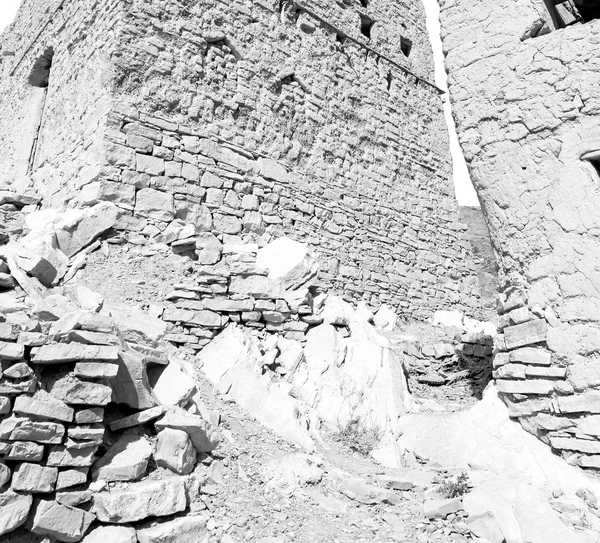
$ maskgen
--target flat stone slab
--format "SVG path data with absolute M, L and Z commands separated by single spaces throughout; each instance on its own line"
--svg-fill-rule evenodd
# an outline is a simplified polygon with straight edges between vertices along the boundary
M 179 477 L 172 478 L 155 481 L 148 480 L 137 483 L 128 484 L 127 488 L 97 493 L 94 498 L 93 512 L 97 515 L 98 519 L 103 522 L 120 524 L 138 521 L 152 516 L 167 516 L 186 510 L 187 502 L 184 479 Z
M 56 364 L 70 362 L 78 362 L 111 361 L 116 362 L 118 359 L 118 347 L 114 346 L 107 346 L 89 345 L 77 343 L 71 343 L 69 344 L 53 344 L 32 348 L 31 355 L 31 362 L 38 364 Z
M 11 487 L 16 491 L 34 493 L 49 493 L 54 491 L 58 475 L 58 469 L 54 467 L 47 467 L 31 463 L 23 463 L 18 465 L 13 474 Z
M 81 509 L 61 504 L 55 501 L 41 500 L 36 508 L 32 523 L 32 532 L 41 535 L 47 535 L 53 537 L 60 541 L 68 543 L 80 541 L 87 530 L 96 517 L 92 514 Z
M 99 526 L 91 531 L 82 541 L 81 543 L 137 543 L 136 531 L 134 528 L 118 526 Z
M 33 421 L 27 418 L 12 416 L 0 422 L 0 439 L 8 439 L 14 441 L 32 441 L 44 444 L 61 444 L 65 431 L 65 427 L 59 423 L 51 422 Z
M 167 408 L 161 405 L 151 408 L 117 420 L 110 423 L 109 426 L 112 432 L 141 425 L 156 419 L 161 416 L 166 412 Z
M 88 467 L 92 465 L 95 459 L 94 455 L 98 447 L 94 446 L 76 449 L 63 446 L 50 446 L 47 462 L 47 466 L 66 467 Z
M 0 341 L 0 360 L 11 361 L 19 361 L 24 359 L 25 352 L 25 348 L 22 344 L 6 342 Z
M 31 495 L 23 494 L 18 494 L 9 490 L 0 494 L 0 536 L 14 530 L 25 523 L 32 505 L 33 499 Z
M 121 481 L 131 481 L 139 479 L 145 474 L 149 460 L 153 452 L 153 448 L 149 441 L 140 436 L 130 435 L 123 435 L 94 466 L 92 474 L 95 480 L 101 479 L 108 482 Z
M 74 374 L 79 377 L 88 378 L 115 378 L 119 370 L 119 366 L 117 364 L 109 363 L 87 362 L 80 362 L 75 364 Z
M 99 383 L 83 381 L 76 377 L 70 374 L 54 380 L 48 380 L 48 390 L 54 397 L 66 403 L 73 405 L 81 405 L 104 406 L 111 402 L 113 390 L 109 386 Z
M 426 500 L 423 506 L 423 511 L 425 516 L 430 519 L 444 519 L 449 515 L 457 512 L 463 509 L 462 498 L 452 498 L 448 499 L 442 499 Z
M 499 392 L 509 394 L 522 394 L 543 395 L 547 395 L 553 392 L 555 383 L 554 381 L 546 380 L 539 380 L 530 379 L 519 381 L 503 380 L 499 380 L 495 383 Z
M 75 468 L 73 469 L 64 470 L 58 472 L 58 478 L 56 484 L 56 490 L 61 490 L 82 484 L 86 483 L 87 481 L 88 468 Z
M 547 322 L 543 319 L 537 319 L 514 326 L 510 326 L 504 329 L 504 335 L 506 343 L 506 347 L 510 350 L 545 341 L 547 336 Z
M 41 400 L 23 395 L 16 398 L 13 410 L 15 413 L 19 413 L 27 415 L 32 415 L 50 419 L 58 420 L 64 422 L 71 422 L 75 411 L 64 403 L 57 400 L 53 401 L 49 401 Z

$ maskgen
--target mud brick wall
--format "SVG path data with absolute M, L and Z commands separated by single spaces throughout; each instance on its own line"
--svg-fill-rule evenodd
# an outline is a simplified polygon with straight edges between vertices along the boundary
M 503 293 L 501 308 L 505 341 L 497 346 L 502 350 L 496 357 L 498 388 L 502 391 L 511 410 L 524 426 L 574 462 L 586 467 L 600 468 L 600 334 L 599 219 L 598 162 L 600 155 L 600 74 L 596 68 L 600 31 L 600 21 L 593 20 L 557 30 L 544 2 L 529 0 L 505 0 L 491 4 L 483 0 L 447 0 L 442 3 L 442 23 L 451 96 L 460 140 L 490 229 L 491 238 L 499 258 L 500 286 Z
M 36 188 L 46 197 L 48 205 L 65 201 L 61 191 L 67 180 L 72 179 L 74 187 L 86 177 L 86 166 L 97 161 L 98 147 L 102 139 L 99 129 L 108 109 L 111 81 L 109 64 L 110 52 L 117 42 L 117 34 L 106 29 L 118 27 L 120 4 L 119 0 L 69 0 L 41 2 L 34 0 L 25 0 L 15 21 L 0 38 L 0 184 L 11 184 L 20 188 L 27 186 L 34 178 Z M 54 51 L 47 89 L 30 85 L 29 78 L 37 61 L 50 46 Z

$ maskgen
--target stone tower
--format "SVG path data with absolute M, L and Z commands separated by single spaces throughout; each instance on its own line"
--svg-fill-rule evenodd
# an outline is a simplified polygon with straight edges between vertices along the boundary
M 598 2 L 584 1 L 502 0 L 492 3 L 482 0 L 445 0 L 442 4 L 442 22 L 451 94 L 460 140 L 485 213 L 499 261 L 503 299 L 502 305 L 504 337 L 495 361 L 497 383 L 512 412 L 527 429 L 581 466 L 600 469 L 600 217 L 600 166 L 600 75 L 597 68 L 600 27 Z
M 310 243 L 322 255 L 321 283 L 355 301 L 363 299 L 375 306 L 389 302 L 405 317 L 428 318 L 436 309 L 459 309 L 472 316 L 480 316 L 478 287 L 449 177 L 449 153 L 440 92 L 432 83 L 433 62 L 420 3 L 387 0 L 289 1 L 259 0 L 150 0 L 25 0 L 16 20 L 1 38 L 0 129 L 0 175 L 3 182 L 38 190 L 47 206 L 84 206 L 109 199 L 124 210 L 120 229 L 152 237 L 177 219 L 228 236 L 288 235 Z

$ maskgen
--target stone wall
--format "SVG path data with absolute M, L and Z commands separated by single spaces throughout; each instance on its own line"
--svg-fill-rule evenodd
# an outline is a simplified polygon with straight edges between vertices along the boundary
M 34 186 L 44 197 L 44 205 L 89 205 L 101 199 L 113 201 L 137 220 L 123 219 L 119 227 L 155 238 L 176 219 L 221 236 L 242 235 L 247 242 L 286 234 L 317 247 L 325 261 L 320 277 L 324 286 L 377 307 L 382 303 L 392 304 L 407 318 L 426 319 L 437 309 L 458 309 L 476 318 L 486 318 L 477 287 L 477 279 L 450 182 L 447 136 L 438 89 L 427 79 L 432 73 L 431 51 L 424 32 L 423 7 L 389 2 L 369 4 L 365 11 L 358 2 L 325 3 L 227 2 L 207 0 L 188 6 L 176 1 L 116 0 L 101 6 L 65 0 L 59 13 L 72 14 L 63 30 L 60 17 L 52 14 L 36 43 L 54 43 L 55 54 L 40 137 L 39 159 L 33 167 Z M 37 53 L 26 53 L 28 41 L 19 33 L 29 17 L 48 17 L 24 9 L 2 40 L 13 48 L 22 82 Z M 376 21 L 369 39 L 360 30 L 361 13 Z M 19 97 L 7 92 L 1 107 L 17 111 Z M 10 148 L 4 159 L 9 180 L 15 152 Z M 412 42 L 411 52 L 403 49 L 401 37 Z M 72 35 L 82 38 L 67 46 Z
M 386 202 L 364 201 L 355 196 L 340 193 L 339 188 L 325 179 L 288 169 L 281 163 L 223 141 L 130 108 L 112 110 L 108 132 L 106 180 L 93 182 L 83 187 L 77 198 L 78 205 L 93 205 L 100 201 L 112 201 L 125 212 L 117 227 L 165 242 L 186 246 L 180 234 L 185 225 L 192 225 L 192 246 L 197 232 L 213 232 L 220 238 L 218 243 L 260 242 L 283 235 L 308 243 L 319 256 L 322 266 L 319 273 L 320 288 L 341 293 L 355 301 L 364 300 L 376 307 L 387 302 L 408 318 L 427 318 L 434 310 L 452 307 L 461 309 L 471 315 L 478 313 L 478 279 L 468 267 L 469 248 L 464 236 L 464 226 L 454 222 L 442 222 L 441 209 L 445 202 L 438 200 L 437 217 L 419 221 L 418 231 L 416 216 L 409 217 Z M 416 205 L 431 206 L 435 195 L 424 195 L 413 199 Z M 395 193 L 407 197 L 407 187 L 396 187 Z
M 592 161 L 600 155 L 600 109 L 599 74 L 596 68 L 600 25 L 597 20 L 556 30 L 543 2 L 530 0 L 488 2 L 482 1 L 446 0 L 442 6 L 443 35 L 451 95 L 459 136 L 488 223 L 499 260 L 503 335 L 499 341 L 496 359 L 498 386 L 515 417 L 519 417 L 523 425 L 570 459 L 586 467 L 600 467 L 600 414 L 599 327 L 600 301 L 598 268 L 600 260 L 598 172 Z

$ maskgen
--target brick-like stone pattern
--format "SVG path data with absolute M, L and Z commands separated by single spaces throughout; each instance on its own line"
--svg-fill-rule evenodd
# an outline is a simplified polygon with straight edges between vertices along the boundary
M 93 539 L 98 538 L 103 524 L 113 525 L 115 538 L 119 531 L 129 532 L 130 540 L 136 540 L 136 527 L 141 540 L 145 525 L 139 522 L 152 517 L 167 532 L 178 525 L 173 515 L 190 513 L 195 497 L 186 488 L 199 488 L 202 477 L 196 463 L 218 446 L 218 414 L 208 411 L 198 396 L 194 379 L 180 370 L 181 364 L 170 359 L 144 331 L 143 325 L 135 330 L 119 327 L 113 318 L 103 314 L 81 311 L 65 296 L 51 295 L 34 303 L 14 303 L 24 295 L 12 298 L 7 293 L 17 286 L 14 275 L 24 282 L 24 272 L 0 258 L 0 275 L 12 279 L 12 284 L 1 284 L 0 319 L 0 541 L 43 540 L 80 542 L 87 534 Z M 205 529 L 205 520 L 195 516 L 198 533 Z
M 204 229 L 207 220 L 219 234 L 248 233 L 286 234 L 319 247 L 326 259 L 321 276 L 325 284 L 355 300 L 364 299 L 376 307 L 387 302 L 408 318 L 427 319 L 435 309 L 458 309 L 478 319 L 487 316 L 478 294 L 477 278 L 451 186 L 447 134 L 438 90 L 429 81 L 433 66 L 421 7 L 402 2 L 373 2 L 365 9 L 376 22 L 370 40 L 360 32 L 360 12 L 366 12 L 358 2 L 292 4 L 270 1 L 247 3 L 206 0 L 187 7 L 173 0 L 120 0 L 104 3 L 65 1 L 60 14 L 71 15 L 64 30 L 57 14 L 40 31 L 24 31 L 29 16 L 40 19 L 53 12 L 31 13 L 24 9 L 1 42 L 16 53 L 2 63 L 8 81 L 0 98 L 0 110 L 8 112 L 2 131 L 10 135 L 22 108 L 9 85 L 26 88 L 27 74 L 45 44 L 53 44 L 55 54 L 40 135 L 40 148 L 33 174 L 34 186 L 44 197 L 44 205 L 84 205 L 95 199 L 99 181 L 103 198 L 116 201 L 162 230 L 175 217 Z M 15 165 L 15 152 L 10 146 L 0 159 L 10 181 Z M 413 41 L 408 59 L 400 49 L 402 35 Z M 63 42 L 74 34 L 83 37 L 68 48 Z
M 410 218 L 382 202 L 361 200 L 358 196 L 350 196 L 326 180 L 288 169 L 285 165 L 224 141 L 128 108 L 119 108 L 111 112 L 107 160 L 111 165 L 105 173 L 109 179 L 93 182 L 84 187 L 78 197 L 81 205 L 91 205 L 102 200 L 110 200 L 127 212 L 133 212 L 133 218 L 124 217 L 120 227 L 171 242 L 178 238 L 169 234 L 177 224 L 194 224 L 197 231 L 214 232 L 224 240 L 256 241 L 265 234 L 276 236 L 284 235 L 308 243 L 320 256 L 319 280 L 322 288 L 343 294 L 353 301 L 366 300 L 376 307 L 387 302 L 408 318 L 426 319 L 435 309 L 458 308 L 470 315 L 481 315 L 477 277 L 467 267 L 470 252 L 462 224 L 441 221 L 439 216 L 429 224 L 411 214 Z M 407 196 L 409 187 L 398 187 L 397 192 Z M 413 200 L 418 210 L 419 197 Z
M 592 161 L 600 155 L 598 116 L 600 109 L 600 74 L 596 69 L 600 22 L 596 20 L 556 29 L 543 1 L 507 0 L 492 3 L 481 0 L 445 0 L 442 4 L 442 25 L 451 96 L 460 140 L 489 226 L 499 262 L 503 338 L 495 361 L 498 386 L 513 413 L 526 428 L 578 465 L 599 468 L 600 353 L 600 279 L 597 272 L 600 259 L 598 173 Z

